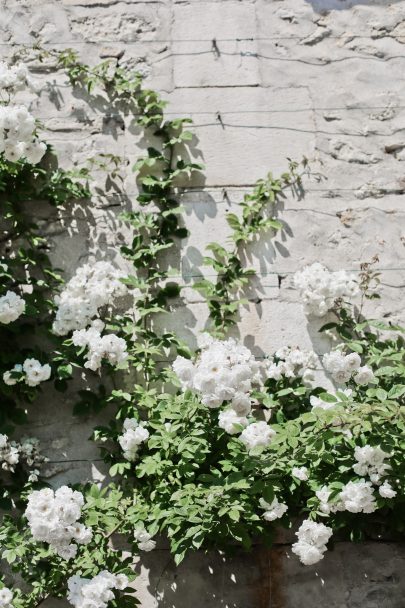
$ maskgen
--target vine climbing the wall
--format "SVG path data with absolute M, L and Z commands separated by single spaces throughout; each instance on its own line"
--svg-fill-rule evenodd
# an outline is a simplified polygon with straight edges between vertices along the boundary
M 226 219 L 232 231 L 230 239 L 232 243 L 232 248 L 227 248 L 216 242 L 211 243 L 206 247 L 212 255 L 204 257 L 204 263 L 212 267 L 217 273 L 217 278 L 215 284 L 206 278 L 194 283 L 194 288 L 206 298 L 213 327 L 213 333 L 218 337 L 223 337 L 231 327 L 237 323 L 239 306 L 246 300 L 236 299 L 236 294 L 249 284 L 250 279 L 255 273 L 254 269 L 245 268 L 242 257 L 242 253 L 249 243 L 263 235 L 267 231 L 279 231 L 284 226 L 272 213 L 287 189 L 298 194 L 302 188 L 302 177 L 311 173 L 308 162 L 305 157 L 301 163 L 289 160 L 289 170 L 276 179 L 270 172 L 265 179 L 258 180 L 252 193 L 244 195 L 244 200 L 239 206 L 241 210 L 240 217 L 234 213 L 228 213 Z

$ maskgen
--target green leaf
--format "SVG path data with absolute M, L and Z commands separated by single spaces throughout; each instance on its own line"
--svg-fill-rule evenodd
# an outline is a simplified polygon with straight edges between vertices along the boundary
M 109 475 L 113 477 L 117 475 L 123 475 L 125 471 L 130 469 L 131 467 L 131 463 L 129 462 L 118 462 L 111 466 L 109 470 Z
M 231 228 L 235 230 L 240 228 L 240 222 L 238 217 L 233 213 L 229 213 L 226 215 L 226 219 Z
M 230 519 L 236 522 L 238 522 L 240 518 L 240 513 L 238 510 L 234 509 L 231 509 L 228 511 L 228 515 Z
M 268 485 L 266 485 L 263 490 L 263 497 L 266 502 L 270 504 L 273 502 L 275 496 L 274 489 L 272 486 Z
M 380 388 L 377 388 L 375 392 L 377 398 L 381 401 L 385 401 L 387 398 L 387 392 L 384 390 Z
M 71 364 L 65 364 L 57 367 L 57 374 L 59 379 L 66 379 L 71 377 L 72 375 L 73 369 Z

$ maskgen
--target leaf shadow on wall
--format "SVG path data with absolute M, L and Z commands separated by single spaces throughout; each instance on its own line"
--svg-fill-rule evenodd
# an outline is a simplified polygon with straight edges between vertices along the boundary
M 193 283 L 205 277 L 214 282 L 216 275 L 212 268 L 204 264 L 205 247 L 211 242 L 219 240 L 221 245 L 232 247 L 230 241 L 225 242 L 231 231 L 225 218 L 228 212 L 240 214 L 240 203 L 243 199 L 243 193 L 240 189 L 235 191 L 219 190 L 214 195 L 207 191 L 192 192 L 183 196 L 187 200 L 186 213 L 191 223 L 198 219 L 202 228 L 191 230 L 182 258 L 182 273 L 185 283 L 191 287 Z M 281 197 L 275 207 L 270 204 L 265 216 L 281 220 L 282 228 L 278 231 L 267 231 L 260 234 L 245 247 L 240 247 L 238 254 L 245 268 L 254 268 L 258 275 L 250 277 L 248 285 L 235 295 L 235 299 L 241 298 L 248 301 L 241 307 L 246 311 L 253 306 L 259 319 L 263 313 L 262 301 L 277 297 L 279 287 L 275 273 L 271 272 L 273 265 L 278 257 L 289 257 L 289 252 L 286 245 L 288 240 L 294 236 L 293 231 L 286 221 L 279 218 L 285 207 L 285 197 Z M 249 345 L 256 356 L 263 355 L 262 351 L 253 345 L 250 336 Z M 305 193 L 297 188 L 292 194 L 297 200 L 301 200 Z M 232 328 L 230 335 L 236 338 L 241 337 L 237 326 Z M 203 297 L 196 294 L 195 302 L 204 302 Z M 206 321 L 205 328 L 210 324 Z
M 61 127 L 57 126 L 51 131 L 62 134 L 62 138 L 54 143 L 55 152 L 71 167 L 87 167 L 92 178 L 89 183 L 91 194 L 90 199 L 75 202 L 57 210 L 56 217 L 52 217 L 52 225 L 48 229 L 58 241 L 58 247 L 54 247 L 58 265 L 71 275 L 78 266 L 87 261 L 90 255 L 100 259 L 106 258 L 116 260 L 120 244 L 124 243 L 123 224 L 118 215 L 128 208 L 132 199 L 123 189 L 127 170 L 127 161 L 118 157 L 113 161 L 105 153 L 126 151 L 121 142 L 125 134 L 125 125 L 124 114 L 114 102 L 98 94 L 90 94 L 82 88 L 60 85 L 49 80 L 43 91 L 58 111 L 65 107 L 69 108 L 69 113 L 63 116 Z M 66 136 L 65 118 L 74 130 Z M 70 93 L 80 102 L 76 104 L 71 104 Z M 77 125 L 72 123 L 72 119 L 76 120 Z
M 143 189 L 140 182 L 141 172 L 138 176 L 132 172 L 132 168 L 139 158 L 145 156 L 146 150 L 151 147 L 161 150 L 162 139 L 154 134 L 155 128 L 145 129 L 136 122 L 136 107 L 124 107 L 114 100 L 99 94 L 90 94 L 82 87 L 74 87 L 72 93 L 84 106 L 71 106 L 70 119 L 74 117 L 89 131 L 89 142 L 87 158 L 94 153 L 94 147 L 102 153 L 112 151 L 125 158 L 113 176 L 98 169 L 93 191 L 97 198 L 83 205 L 76 205 L 73 213 L 67 212 L 64 217 L 64 232 L 74 245 L 69 253 L 69 270 L 73 273 L 74 269 L 92 257 L 111 260 L 133 272 L 132 263 L 123 261 L 119 253 L 120 246 L 130 244 L 134 233 L 119 217 L 122 212 L 138 209 L 137 195 Z M 155 315 L 153 322 L 156 329 L 167 331 L 176 330 L 184 340 L 193 343 L 194 339 L 193 329 L 197 320 L 184 298 L 180 296 L 168 301 L 167 310 L 170 314 Z M 174 238 L 175 246 L 160 256 L 157 267 L 162 272 L 172 270 L 177 276 L 181 275 L 181 249 L 185 239 Z M 187 145 L 176 144 L 172 168 L 180 158 L 186 162 L 200 162 L 204 160 L 198 145 L 198 137 L 194 133 Z M 64 88 L 49 82 L 45 90 L 55 107 L 59 110 L 69 105 L 69 99 L 64 99 Z M 184 188 L 197 184 L 204 188 L 205 176 L 200 172 L 193 172 L 191 178 L 178 179 L 174 184 L 176 196 L 180 197 Z M 77 150 L 77 144 L 72 148 L 71 157 Z M 86 149 L 80 153 L 86 160 Z M 70 259 L 76 252 L 80 252 L 75 259 Z M 62 258 L 60 266 L 66 267 Z M 67 96 L 72 88 L 67 87 Z M 148 212 L 151 206 L 143 208 Z

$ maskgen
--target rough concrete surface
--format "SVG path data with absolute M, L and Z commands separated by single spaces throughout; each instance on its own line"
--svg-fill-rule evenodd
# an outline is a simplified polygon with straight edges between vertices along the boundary
M 287 343 L 313 349 L 320 355 L 331 348 L 327 338 L 316 333 L 323 321 L 307 322 L 297 292 L 292 289 L 291 278 L 296 269 L 318 260 L 332 269 L 359 270 L 359 263 L 379 254 L 383 299 L 366 304 L 371 315 L 391 312 L 394 320 L 404 322 L 405 252 L 404 194 L 405 190 L 405 0 L 355 0 L 0 0 L 0 54 L 7 58 L 20 45 L 38 41 L 52 48 L 76 48 L 84 60 L 95 63 L 106 57 L 120 57 L 123 64 L 143 70 L 149 84 L 167 97 L 169 115 L 193 117 L 191 154 L 206 165 L 205 173 L 194 178 L 191 189 L 178 195 L 185 208 L 185 222 L 191 232 L 171 261 L 186 288 L 171 314 L 157 320 L 161 327 L 175 329 L 192 344 L 207 320 L 207 306 L 191 286 L 194 277 L 211 272 L 201 264 L 206 243 L 228 235 L 227 212 L 238 212 L 237 206 L 252 184 L 270 170 L 276 174 L 286 168 L 286 157 L 314 159 L 325 180 L 306 182 L 306 195 L 301 199 L 288 195 L 275 211 L 285 228 L 276 235 L 268 235 L 252 245 L 246 260 L 259 272 L 248 291 L 237 333 L 258 357 Z M 234 556 L 194 554 L 176 570 L 165 545 L 138 561 L 137 589 L 144 608 L 222 607 L 227 608 L 404 608 L 404 547 L 396 543 L 370 542 L 358 545 L 338 542 L 318 565 L 305 569 L 291 553 L 287 542 L 268 551 L 258 546 L 250 556 L 237 551 Z M 131 121 L 101 100 L 92 103 L 68 87 L 65 76 L 50 61 L 44 66 L 32 61 L 31 67 L 41 92 L 38 99 L 28 98 L 33 113 L 45 123 L 47 140 L 53 142 L 64 166 L 82 162 L 100 151 L 124 155 L 130 162 L 122 164 L 123 192 L 105 191 L 102 173 L 94 186 L 93 204 L 58 211 L 37 207 L 38 223 L 51 242 L 53 262 L 71 276 L 77 266 L 92 258 L 108 258 L 123 266 L 117 251 L 129 233 L 119 222 L 120 211 L 134 207 L 137 188 L 130 168 L 149 143 Z M 74 419 L 71 414 L 74 390 L 62 396 L 49 389 L 33 413 L 30 431 L 39 437 L 50 460 L 45 474 L 54 485 L 101 478 L 105 473 L 95 446 L 87 440 L 95 421 Z M 53 608 L 63 604 L 50 599 L 45 606 Z

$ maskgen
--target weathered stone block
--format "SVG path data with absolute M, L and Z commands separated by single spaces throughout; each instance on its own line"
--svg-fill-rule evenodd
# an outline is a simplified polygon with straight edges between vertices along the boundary
M 258 65 L 254 55 L 256 46 L 254 41 L 237 42 L 236 38 L 254 38 L 256 29 L 254 4 L 250 2 L 241 3 L 237 2 L 206 2 L 202 3 L 180 4 L 174 6 L 173 40 L 174 68 L 174 82 L 177 87 L 226 86 L 259 85 Z

